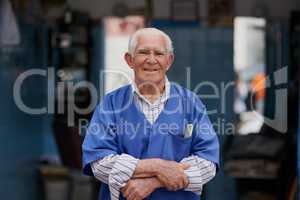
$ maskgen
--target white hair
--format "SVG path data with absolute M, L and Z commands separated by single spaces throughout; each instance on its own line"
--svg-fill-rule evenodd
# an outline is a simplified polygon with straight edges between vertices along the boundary
M 170 38 L 167 34 L 160 30 L 156 28 L 142 28 L 137 31 L 130 37 L 128 46 L 128 50 L 129 54 L 133 55 L 135 51 L 137 45 L 137 41 L 140 36 L 145 35 L 158 35 L 163 36 L 164 39 L 166 43 L 166 49 L 168 53 L 173 53 L 173 47 L 172 42 Z

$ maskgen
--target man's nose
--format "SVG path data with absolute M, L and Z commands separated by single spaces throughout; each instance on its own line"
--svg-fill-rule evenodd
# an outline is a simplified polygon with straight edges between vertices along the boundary
M 148 63 L 155 64 L 157 61 L 155 56 L 154 53 L 150 53 L 148 56 L 148 60 L 147 58 Z

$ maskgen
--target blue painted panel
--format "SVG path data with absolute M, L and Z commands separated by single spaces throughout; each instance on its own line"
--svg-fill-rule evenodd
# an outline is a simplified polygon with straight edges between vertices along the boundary
M 154 21 L 152 26 L 162 29 L 171 36 L 175 50 L 175 60 L 173 65 L 167 75 L 171 81 L 175 81 L 184 86 L 192 90 L 199 88 L 197 94 L 215 94 L 213 87 L 219 92 L 220 98 L 211 99 L 207 98 L 202 98 L 208 110 L 218 109 L 216 113 L 210 115 L 212 123 L 216 125 L 215 128 L 219 135 L 221 150 L 226 138 L 226 134 L 230 134 L 230 132 L 226 132 L 226 125 L 233 124 L 234 120 L 233 103 L 233 96 L 234 88 L 230 85 L 234 79 L 233 62 L 233 28 L 208 28 L 195 23 L 186 25 L 169 22 Z M 235 189 L 235 180 L 225 175 L 222 169 L 223 163 L 222 149 L 221 151 L 221 169 L 215 179 L 206 186 L 205 199 L 208 200 L 231 199 L 232 200 L 237 199 Z M 191 70 L 190 76 L 191 83 L 188 85 L 187 68 Z M 228 89 L 225 89 L 227 84 Z
M 103 87 L 103 86 L 100 79 L 100 70 L 104 69 L 104 54 L 105 44 L 104 39 L 105 35 L 103 25 L 100 21 L 99 24 L 95 24 L 92 29 L 92 44 L 93 44 L 91 52 L 91 62 L 90 77 L 89 77 L 91 81 L 96 87 L 98 92 L 99 92 L 101 87 Z M 99 93 L 98 96 L 99 98 Z
M 0 157 L 1 161 L 0 170 L 0 189 L 1 199 L 22 200 L 36 200 L 39 193 L 36 184 L 37 178 L 35 174 L 35 168 L 38 161 L 44 151 L 44 135 L 45 115 L 34 116 L 23 112 L 16 106 L 13 96 L 13 87 L 16 80 L 23 71 L 35 68 L 46 69 L 44 51 L 43 42 L 38 40 L 42 34 L 39 29 L 31 25 L 21 24 L 22 43 L 19 47 L 0 49 L 0 85 L 1 95 L 0 102 L 2 115 L 0 117 Z M 45 77 L 37 76 L 32 76 L 24 81 L 21 91 L 23 101 L 29 106 L 38 107 L 45 105 L 46 101 L 46 97 L 47 85 Z
M 21 24 L 22 44 L 17 47 L 4 49 L 0 49 L 0 89 L 1 93 L 0 104 L 0 110 L 2 114 L 0 117 L 0 160 L 6 162 L 1 162 L 0 167 L 0 191 L 1 199 L 20 200 L 34 200 L 39 199 L 40 192 L 37 185 L 37 176 L 36 171 L 37 163 L 41 157 L 57 157 L 58 153 L 52 130 L 52 120 L 53 116 L 51 114 L 35 115 L 26 114 L 19 109 L 14 102 L 13 93 L 13 87 L 16 80 L 20 74 L 30 69 L 41 69 L 46 71 L 50 65 L 47 58 L 49 49 L 47 38 L 48 38 L 48 27 L 43 25 L 31 25 Z M 47 77 L 34 75 L 25 80 L 21 90 L 23 102 L 28 106 L 39 108 L 47 105 Z M 92 40 L 93 40 L 91 72 L 91 80 L 97 87 L 99 84 L 99 71 L 103 66 L 104 61 L 103 32 L 102 23 L 92 28 Z

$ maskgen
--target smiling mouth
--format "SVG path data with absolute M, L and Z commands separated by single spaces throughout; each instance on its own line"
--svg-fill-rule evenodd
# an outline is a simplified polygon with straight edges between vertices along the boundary
M 157 72 L 159 70 L 157 69 L 144 69 L 144 71 L 149 72 Z

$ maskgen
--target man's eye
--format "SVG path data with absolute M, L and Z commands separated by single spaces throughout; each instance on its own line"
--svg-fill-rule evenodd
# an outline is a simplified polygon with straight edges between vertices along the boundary
M 147 51 L 140 51 L 137 53 L 145 55 L 149 54 L 149 52 Z
M 156 57 L 157 56 L 161 56 L 166 55 L 162 52 L 155 52 Z

